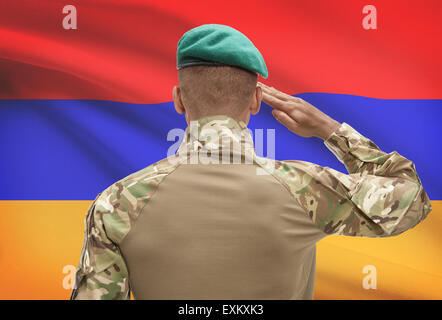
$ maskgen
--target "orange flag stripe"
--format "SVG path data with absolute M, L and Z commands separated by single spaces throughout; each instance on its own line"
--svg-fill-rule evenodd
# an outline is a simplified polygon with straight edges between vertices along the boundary
M 442 247 L 442 233 L 438 230 L 442 229 L 442 201 L 432 201 L 433 210 L 425 220 L 413 229 L 397 237 L 385 238 L 358 238 L 338 236 L 330 236 L 320 241 L 317 246 L 317 275 L 315 287 L 315 299 L 442 299 Z M 67 299 L 70 294 L 74 271 L 78 263 L 83 241 L 84 223 L 85 214 L 92 201 L 0 201 L 0 264 L 1 274 L 0 299 Z

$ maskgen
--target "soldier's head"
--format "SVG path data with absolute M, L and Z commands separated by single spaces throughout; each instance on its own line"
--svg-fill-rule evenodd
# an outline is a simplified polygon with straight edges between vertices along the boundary
M 223 114 L 247 123 L 251 114 L 255 114 L 259 112 L 262 96 L 261 88 L 256 86 L 259 73 L 262 77 L 267 78 L 267 69 L 262 55 L 254 45 L 247 37 L 237 30 L 228 26 L 216 24 L 206 24 L 187 31 L 178 42 L 177 51 L 178 86 L 173 87 L 173 97 L 177 113 L 185 113 L 187 122 L 206 116 Z
M 262 92 L 260 87 L 257 87 L 257 74 L 241 68 L 230 66 L 218 66 L 198 65 L 184 68 L 178 71 L 178 78 L 179 86 L 174 87 L 173 92 L 175 107 L 178 113 L 185 113 L 187 121 L 194 120 L 206 116 L 224 114 L 236 119 L 242 120 L 247 123 L 251 114 L 258 114 L 262 98 Z

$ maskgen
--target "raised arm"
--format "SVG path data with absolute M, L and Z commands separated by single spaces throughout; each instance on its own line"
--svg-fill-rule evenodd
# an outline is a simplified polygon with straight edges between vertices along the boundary
M 431 210 L 431 204 L 418 176 L 413 163 L 395 151 L 388 154 L 382 151 L 371 141 L 363 136 L 346 123 L 339 123 L 302 99 L 292 97 L 260 83 L 263 90 L 263 101 L 274 107 L 273 116 L 290 130 L 304 137 L 316 136 L 324 140 L 325 144 L 347 168 L 349 174 L 345 174 L 330 168 L 303 161 L 284 161 L 279 163 L 276 173 L 285 184 L 316 225 L 327 234 L 338 234 L 354 236 L 391 236 L 399 234 L 413 227 L 425 218 Z

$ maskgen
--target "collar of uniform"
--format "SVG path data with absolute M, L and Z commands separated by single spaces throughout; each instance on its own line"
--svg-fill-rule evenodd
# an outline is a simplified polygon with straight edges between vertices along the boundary
M 229 150 L 238 151 L 242 154 L 248 150 L 253 150 L 253 140 L 247 125 L 242 121 L 238 121 L 226 115 L 211 115 L 191 121 L 186 129 L 183 140 L 178 150 L 178 154 L 184 154 L 190 152 L 209 151 L 213 151 L 226 148 L 232 148 Z

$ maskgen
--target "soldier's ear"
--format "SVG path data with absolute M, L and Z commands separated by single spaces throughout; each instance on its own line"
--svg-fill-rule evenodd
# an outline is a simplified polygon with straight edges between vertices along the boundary
M 259 86 L 257 86 L 255 90 L 255 93 L 251 103 L 250 110 L 251 114 L 255 115 L 259 112 L 262 100 L 262 88 Z
M 181 114 L 185 112 L 185 109 L 183 103 L 182 104 L 181 93 L 180 89 L 178 86 L 174 86 L 173 89 L 173 97 L 175 109 L 178 114 Z

